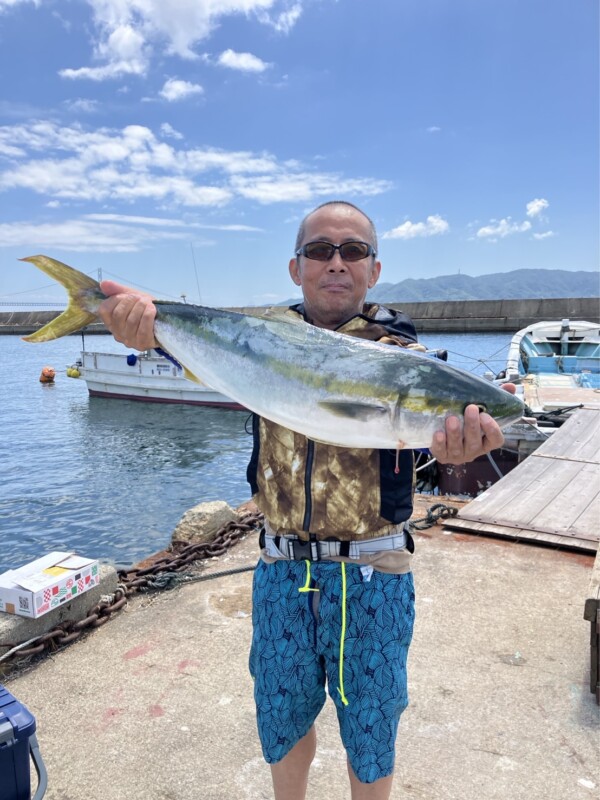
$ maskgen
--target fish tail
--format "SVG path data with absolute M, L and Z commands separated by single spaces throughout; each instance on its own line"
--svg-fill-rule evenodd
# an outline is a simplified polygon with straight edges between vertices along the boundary
M 64 286 L 67 291 L 69 300 L 67 309 L 57 317 L 39 330 L 28 336 L 22 337 L 25 341 L 34 342 L 42 342 L 52 340 L 76 332 L 98 318 L 96 311 L 100 303 L 105 297 L 101 291 L 98 282 L 81 272 L 72 268 L 61 262 L 50 257 L 42 255 L 38 255 L 19 259 L 31 263 Z

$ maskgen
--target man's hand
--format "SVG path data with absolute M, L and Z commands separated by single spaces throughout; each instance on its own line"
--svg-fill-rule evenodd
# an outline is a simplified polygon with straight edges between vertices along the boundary
M 103 301 L 98 310 L 98 314 L 117 341 L 141 351 L 159 346 L 154 337 L 154 322 L 156 314 L 156 309 L 151 296 L 111 281 L 107 280 L 101 282 L 100 286 L 107 299 Z
M 472 461 L 476 458 L 500 447 L 504 441 L 504 437 L 500 428 L 493 418 L 488 414 L 480 411 L 476 405 L 468 405 L 465 410 L 462 431 L 459 419 L 453 415 L 446 420 L 445 431 L 436 431 L 430 450 L 431 454 L 441 464 L 460 464 Z M 502 384 L 502 388 L 514 395 L 516 388 L 513 383 Z

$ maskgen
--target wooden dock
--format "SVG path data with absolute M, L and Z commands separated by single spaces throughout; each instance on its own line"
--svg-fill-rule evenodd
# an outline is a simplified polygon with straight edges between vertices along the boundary
M 532 454 L 503 478 L 460 510 L 456 518 L 446 522 L 446 528 L 475 534 L 500 537 L 595 553 L 600 544 L 600 410 L 584 408 L 575 412 L 572 417 Z

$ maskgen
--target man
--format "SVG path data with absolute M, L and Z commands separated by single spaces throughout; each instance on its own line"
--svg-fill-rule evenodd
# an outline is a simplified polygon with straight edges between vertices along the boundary
M 325 685 L 335 704 L 348 763 L 352 800 L 388 800 L 391 791 L 398 720 L 407 703 L 406 660 L 414 619 L 414 596 L 410 566 L 412 541 L 405 525 L 412 511 L 413 473 L 412 453 L 339 448 L 315 442 L 264 419 L 254 419 L 254 449 L 248 473 L 254 496 L 266 519 L 253 589 L 253 640 L 249 664 L 254 679 L 258 726 L 265 759 L 270 763 L 276 800 L 304 800 L 309 769 L 316 750 L 315 720 L 325 701 Z M 405 315 L 365 303 L 366 292 L 377 283 L 381 268 L 373 222 L 351 203 L 337 201 L 320 206 L 303 219 L 289 269 L 293 282 L 302 288 L 303 303 L 286 311 L 316 326 L 399 346 L 414 346 L 417 340 L 412 324 Z M 493 418 L 470 405 L 464 413 L 464 427 L 456 417 L 448 418 L 445 430 L 436 433 L 430 451 L 441 463 L 464 463 L 500 446 L 504 438 Z M 100 315 L 117 340 L 141 350 L 156 346 L 153 333 L 154 309 L 151 299 L 106 280 L 101 287 L 110 296 L 101 306 Z

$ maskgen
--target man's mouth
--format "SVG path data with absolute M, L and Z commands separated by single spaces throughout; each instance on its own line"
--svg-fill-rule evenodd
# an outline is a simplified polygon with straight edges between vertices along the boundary
M 327 291 L 338 292 L 347 291 L 351 288 L 347 284 L 343 283 L 335 282 L 324 284 L 321 288 Z

